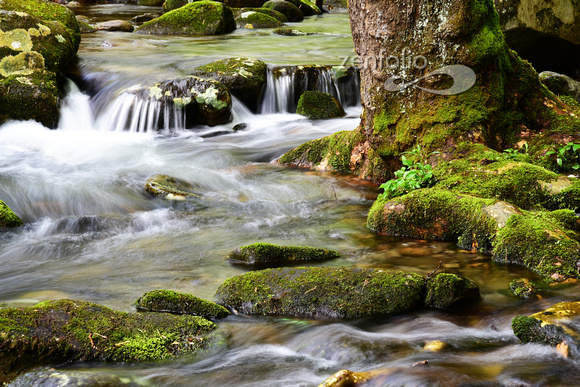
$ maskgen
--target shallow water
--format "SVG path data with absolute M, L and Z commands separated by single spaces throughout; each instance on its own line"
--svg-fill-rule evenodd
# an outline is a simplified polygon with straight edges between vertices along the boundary
M 66 297 L 100 303 L 120 310 L 132 311 L 135 300 L 147 291 L 160 288 L 172 289 L 210 299 L 223 280 L 244 271 L 223 261 L 226 254 L 237 247 L 257 241 L 338 249 L 343 257 L 324 265 L 401 269 L 428 275 L 441 263 L 445 271 L 465 275 L 479 284 L 484 300 L 457 314 L 425 309 L 398 316 L 350 321 L 321 322 L 280 318 L 232 316 L 219 323 L 228 342 L 203 358 L 185 358 L 170 362 L 150 364 L 83 364 L 58 367 L 93 374 L 116 374 L 144 385 L 315 386 L 339 369 L 385 370 L 373 385 L 480 385 L 488 383 L 510 386 L 580 384 L 578 362 L 561 358 L 552 347 L 519 344 L 509 326 L 514 315 L 538 311 L 562 300 L 577 300 L 578 286 L 554 288 L 536 300 L 522 300 L 509 295 L 508 282 L 520 276 L 536 277 L 525 269 L 491 262 L 489 256 L 460 250 L 452 244 L 377 236 L 366 227 L 366 214 L 379 190 L 375 185 L 346 176 L 278 167 L 272 162 L 284 152 L 308 140 L 358 126 L 360 107 L 348 107 L 346 118 L 315 121 L 290 113 L 254 115 L 236 103 L 234 123 L 220 127 L 200 127 L 166 133 L 117 131 L 109 106 L 121 89 L 139 82 L 185 74 L 198 64 L 229 56 L 255 56 L 271 64 L 337 64 L 353 50 L 345 14 L 309 18 L 295 28 L 325 34 L 297 37 L 259 36 L 246 29 L 225 36 L 196 38 L 144 36 L 118 33 L 85 34 L 79 55 L 82 78 L 100 86 L 92 99 L 74 89 L 66 100 L 59 129 L 51 131 L 33 122 L 12 122 L 0 127 L 0 196 L 28 225 L 0 235 L 0 303 L 5 306 L 29 306 L 41 300 Z M 200 201 L 174 202 L 148 197 L 142 189 L 147 178 L 160 172 L 199 184 L 205 193 Z M 131 17 L 142 11 L 137 7 L 93 6 L 82 10 L 94 20 Z M 425 343 L 441 339 L 451 347 L 437 354 L 421 351 Z M 245 131 L 233 133 L 230 128 L 241 121 L 249 125 Z M 211 138 L 205 135 L 222 131 L 228 132 Z

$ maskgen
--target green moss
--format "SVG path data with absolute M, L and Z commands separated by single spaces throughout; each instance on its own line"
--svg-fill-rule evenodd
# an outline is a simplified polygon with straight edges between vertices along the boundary
M 425 304 L 427 306 L 442 309 L 451 309 L 459 307 L 464 307 L 470 304 L 474 304 L 481 299 L 479 288 L 476 283 L 458 275 L 449 273 L 440 273 L 434 277 L 427 280 Z
M 160 17 L 147 22 L 134 31 L 138 33 L 151 34 L 172 34 L 195 35 L 207 35 L 224 34 L 230 32 L 235 29 L 235 24 L 232 12 L 228 7 L 219 2 L 203 0 L 187 4 L 179 8 L 166 13 Z
M 20 218 L 2 201 L 0 199 L 0 229 L 4 228 L 8 228 L 21 226 L 24 224 Z
M 308 262 L 319 262 L 334 259 L 341 256 L 337 251 L 317 248 L 296 246 L 282 246 L 266 243 L 255 243 L 247 246 L 240 247 L 228 254 L 227 259 L 232 263 L 253 265 L 258 266 L 275 266 L 293 264 L 298 264 Z
M 282 315 L 322 319 L 335 318 L 353 318 L 400 313 L 421 305 L 424 288 L 424 279 L 419 275 L 405 272 L 369 269 L 316 267 L 268 269 L 248 273 L 228 279 L 217 289 L 216 296 L 217 301 L 229 309 L 245 314 L 270 315 Z
M 173 200 L 183 200 L 189 198 L 199 198 L 200 194 L 197 192 L 200 188 L 186 181 L 165 175 L 154 175 L 147 179 L 145 186 L 145 191 L 155 197 L 161 197 Z
M 165 1 L 162 6 L 162 7 L 163 12 L 168 12 L 179 8 L 189 3 L 193 2 L 194 1 L 186 0 L 165 0 Z
M 297 107 L 296 113 L 307 117 L 311 119 L 324 119 L 340 117 L 344 116 L 346 114 L 338 101 L 333 96 L 328 93 L 316 91 L 306 91 L 300 96 Z
M 534 297 L 537 293 L 537 289 L 536 285 L 525 278 L 517 278 L 510 282 L 510 289 L 514 295 L 518 297 L 527 298 Z
M 216 327 L 212 322 L 196 316 L 179 316 L 157 313 L 138 314 L 115 311 L 103 306 L 87 302 L 67 300 L 45 302 L 30 308 L 0 308 L 0 382 L 9 380 L 17 374 L 35 366 L 60 363 L 66 361 L 109 360 L 116 361 L 151 361 L 175 357 L 179 355 L 196 353 L 208 348 L 213 339 L 207 334 Z
M 189 294 L 180 293 L 169 290 L 154 290 L 146 293 L 136 301 L 136 305 L 137 309 L 142 311 L 163 312 L 178 314 L 187 314 L 210 319 L 221 318 L 227 317 L 230 313 L 223 307 L 214 303 Z
M 237 27 L 246 28 L 274 28 L 279 27 L 283 25 L 278 19 L 263 12 L 255 11 L 246 11 L 241 13 L 236 17 L 236 21 Z M 263 10 L 268 11 L 273 13 L 277 11 L 275 11 L 263 8 Z
M 512 321 L 512 329 L 515 335 L 524 343 L 530 342 L 546 344 L 555 346 L 563 341 L 571 341 L 562 328 L 555 325 L 547 324 L 549 325 L 543 325 L 541 320 L 528 316 L 516 316 Z

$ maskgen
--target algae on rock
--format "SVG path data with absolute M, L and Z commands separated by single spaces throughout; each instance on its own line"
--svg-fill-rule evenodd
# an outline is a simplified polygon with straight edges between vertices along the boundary
M 156 312 L 161 312 L 177 314 L 185 314 L 199 316 L 208 319 L 225 318 L 231 313 L 223 307 L 214 303 L 189 294 L 181 293 L 169 290 L 154 290 L 146 293 L 136 301 L 136 308 L 141 311 Z
M 6 205 L 7 204 L 0 199 L 0 230 L 2 229 L 22 226 L 24 224 L 20 218 Z
M 339 257 L 340 255 L 337 251 L 325 249 L 308 247 L 294 246 L 282 246 L 266 243 L 256 243 L 238 248 L 228 254 L 226 259 L 232 263 L 250 265 L 261 267 L 270 267 L 293 264 L 303 264 L 309 262 L 317 262 L 331 260 Z

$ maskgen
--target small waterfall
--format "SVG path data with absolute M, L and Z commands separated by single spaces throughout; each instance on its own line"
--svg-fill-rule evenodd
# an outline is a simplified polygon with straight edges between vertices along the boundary
M 334 96 L 345 107 L 360 106 L 360 83 L 358 70 L 353 68 L 325 66 L 278 66 L 268 68 L 266 89 L 262 99 L 260 110 L 261 114 L 282 113 L 295 113 L 299 97 L 306 91 L 319 91 L 328 93 Z

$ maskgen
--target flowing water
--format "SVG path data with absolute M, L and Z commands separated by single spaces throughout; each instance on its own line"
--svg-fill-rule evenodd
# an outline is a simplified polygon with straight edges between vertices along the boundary
M 347 15 L 338 13 L 311 18 L 292 27 L 320 34 L 294 37 L 272 36 L 269 31 L 240 30 L 222 37 L 160 37 L 101 32 L 83 36 L 77 81 L 91 97 L 71 85 L 58 130 L 49 130 L 34 122 L 11 122 L 0 127 L 0 196 L 26 223 L 25 227 L 0 234 L 0 306 L 28 306 L 45 299 L 68 298 L 87 300 L 130 312 L 136 299 L 151 289 L 172 289 L 210 299 L 224 279 L 244 272 L 223 259 L 234 248 L 256 242 L 331 248 L 340 251 L 343 257 L 324 265 L 403 269 L 427 275 L 441 262 L 445 270 L 474 279 L 480 286 L 484 301 L 455 314 L 428 309 L 386 318 L 325 322 L 279 318 L 232 316 L 218 323 L 228 342 L 203 358 L 184 358 L 165 363 L 143 364 L 80 364 L 57 367 L 93 375 L 118 375 L 139 384 L 157 386 L 315 386 L 340 369 L 384 371 L 373 385 L 500 385 L 511 386 L 580 384 L 578 362 L 563 358 L 551 347 L 518 343 L 509 326 L 514 315 L 538 311 L 562 300 L 576 300 L 579 286 L 552 289 L 536 300 L 521 300 L 509 295 L 508 284 L 514 277 L 534 275 L 523 268 L 496 264 L 485 255 L 458 250 L 453 244 L 375 236 L 366 226 L 366 213 L 379 191 L 374 185 L 346 176 L 278 167 L 271 162 L 288 150 L 308 140 L 358 126 L 360 108 L 354 100 L 345 101 L 347 117 L 313 122 L 295 114 L 287 100 L 292 78 L 271 79 L 259 114 L 252 114 L 235 100 L 233 123 L 223 126 L 152 131 L 145 126 L 120 124 L 131 120 L 120 90 L 138 84 L 185 74 L 197 65 L 224 57 L 253 56 L 268 62 L 272 75 L 276 66 L 307 64 L 338 65 L 353 52 Z M 148 197 L 142 189 L 147 178 L 160 172 L 199 184 L 207 192 L 201 201 L 172 202 Z M 114 5 L 78 8 L 95 21 L 133 16 L 152 9 Z M 421 351 L 426 343 L 435 340 L 445 341 L 450 348 L 439 353 Z M 344 99 L 344 93 L 329 80 L 324 87 Z M 248 125 L 244 131 L 233 132 L 231 128 L 242 121 Z

